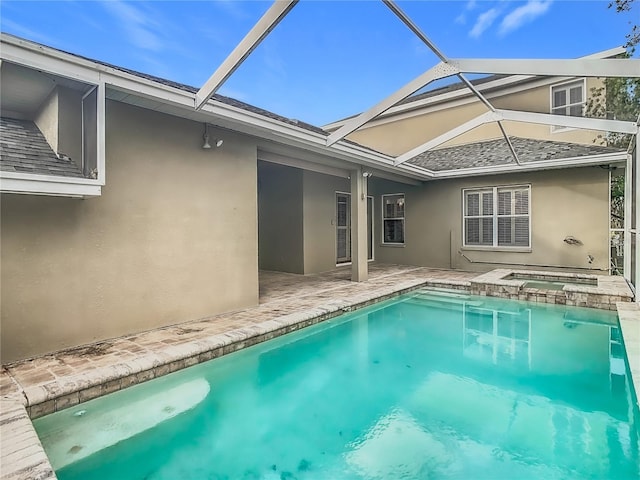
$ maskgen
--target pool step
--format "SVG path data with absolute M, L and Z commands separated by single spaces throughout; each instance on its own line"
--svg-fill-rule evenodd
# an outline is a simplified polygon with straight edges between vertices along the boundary
M 441 306 L 446 305 L 449 307 L 452 305 L 456 305 L 462 307 L 463 304 L 475 306 L 479 306 L 483 305 L 483 301 L 474 300 L 470 300 L 471 296 L 467 294 L 456 291 L 445 289 L 432 290 L 432 289 L 419 290 L 419 291 L 411 297 L 410 302 L 416 304 L 427 306 Z
M 460 298 L 469 298 L 469 293 L 465 291 L 453 289 L 449 289 L 440 287 L 426 287 L 428 288 L 423 288 L 416 291 L 419 294 L 423 294 L 436 296 L 440 296 Z

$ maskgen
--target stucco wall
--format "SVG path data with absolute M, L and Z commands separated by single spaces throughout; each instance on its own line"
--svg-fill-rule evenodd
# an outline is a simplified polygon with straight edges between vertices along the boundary
M 62 87 L 55 87 L 40 107 L 34 118 L 35 122 L 54 152 L 67 155 L 80 167 L 82 163 L 82 96 L 81 92 Z
M 304 170 L 304 273 L 308 274 L 328 271 L 336 268 L 336 191 L 350 193 L 350 183 L 348 179 Z
M 62 87 L 58 87 L 58 113 L 59 117 L 58 132 L 58 152 L 63 153 L 70 157 L 79 167 L 82 166 L 82 93 Z
M 225 141 L 221 149 L 201 150 L 202 125 L 115 102 L 107 102 L 106 151 L 107 184 L 101 197 L 87 200 L 19 195 L 3 195 L 1 200 L 1 281 L 2 363 L 72 346 L 194 319 L 256 304 L 258 300 L 256 169 L 256 146 L 250 139 L 225 132 L 220 134 Z
M 375 179 L 370 184 L 378 207 L 381 193 L 406 192 L 406 243 L 404 247 L 394 247 L 377 244 L 376 259 L 381 262 L 483 271 L 499 267 L 502 263 L 513 264 L 542 265 L 595 269 L 608 269 L 608 171 L 596 167 L 445 180 L 426 183 L 424 187 L 411 187 Z M 486 186 L 517 185 L 515 184 L 531 184 L 531 252 L 484 251 L 462 248 L 462 189 Z M 573 236 L 582 241 L 582 246 L 567 245 L 563 240 L 567 236 Z M 381 219 L 378 213 L 375 218 L 376 226 L 376 242 L 380 242 Z M 475 262 L 493 262 L 497 263 L 470 263 L 458 252 L 461 252 Z M 588 254 L 594 257 L 593 264 L 588 264 Z
M 312 274 L 336 269 L 336 192 L 350 192 L 350 185 L 348 179 L 266 162 L 259 162 L 258 172 L 259 176 L 259 264 L 261 269 L 303 274 Z
M 304 274 L 303 238 L 303 170 L 260 161 L 258 165 L 258 179 L 259 261 L 260 269 Z
M 58 90 L 56 88 L 49 94 L 34 116 L 33 120 L 36 124 L 51 147 L 54 152 L 58 153 L 58 135 L 59 131 L 58 126 Z
M 399 155 L 440 135 L 487 111 L 486 107 L 478 100 L 464 105 L 455 106 L 424 113 L 419 110 L 415 110 L 415 115 L 404 119 L 402 115 L 387 118 L 383 124 L 372 123 L 351 134 L 348 138 L 383 152 L 393 155 Z M 509 135 L 530 138 L 592 144 L 597 132 L 586 130 L 568 129 L 552 131 L 551 126 L 530 124 L 518 122 L 504 122 L 505 129 Z M 496 108 L 545 113 L 550 113 L 550 86 L 542 86 L 524 91 L 489 99 Z M 503 137 L 496 123 L 492 123 L 477 128 L 446 143 L 442 147 Z M 598 79 L 587 79 L 586 90 L 587 94 L 591 87 L 601 84 Z

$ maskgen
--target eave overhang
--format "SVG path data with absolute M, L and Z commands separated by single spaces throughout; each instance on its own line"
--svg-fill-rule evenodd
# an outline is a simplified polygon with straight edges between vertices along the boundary
M 98 180 L 43 175 L 23 174 L 17 174 L 9 172 L 0 172 L 0 192 L 5 193 L 39 195 L 71 197 L 74 198 L 87 198 L 100 196 L 102 186 Z
M 206 121 L 211 124 L 261 138 L 287 144 L 293 147 L 311 151 L 329 157 L 376 168 L 417 180 L 428 180 L 431 176 L 423 169 L 409 165 L 394 166 L 394 158 L 345 141 L 340 142 L 330 148 L 326 147 L 326 136 L 306 129 L 211 99 L 198 111 L 194 110 L 195 93 L 140 77 L 111 67 L 40 45 L 34 44 L 2 33 L 2 47 L 1 58 L 28 67 L 41 69 L 54 74 L 87 82 L 105 85 L 107 90 L 119 92 L 139 98 L 140 100 L 131 99 L 128 103 L 197 121 Z M 115 98 L 108 93 L 106 98 Z
M 160 112 L 198 121 L 205 121 L 213 125 L 318 154 L 325 157 L 372 168 L 418 181 L 484 175 L 577 167 L 626 161 L 625 153 L 601 155 L 526 163 L 520 166 L 516 164 L 439 171 L 435 171 L 407 163 L 395 165 L 396 158 L 344 140 L 327 147 L 327 136 L 310 130 L 212 99 L 208 100 L 199 111 L 194 109 L 195 93 L 164 84 L 79 57 L 3 34 L 2 39 L 2 58 L 28 67 L 41 69 L 59 75 L 106 86 L 106 97 Z M 100 187 L 105 182 L 82 179 L 78 182 L 58 178 L 52 179 L 36 175 L 15 178 L 0 173 L 3 191 L 9 191 L 10 186 L 13 193 L 39 193 L 35 187 L 39 183 L 43 184 L 42 194 L 63 195 L 85 197 L 100 195 Z
M 454 170 L 430 171 L 434 179 L 444 179 L 477 176 L 504 174 L 547 170 L 572 168 L 594 166 L 617 165 L 623 167 L 628 155 L 625 151 L 605 154 L 566 158 L 555 160 L 545 160 L 523 163 L 519 166 L 515 164 L 497 165 L 469 168 L 463 168 Z

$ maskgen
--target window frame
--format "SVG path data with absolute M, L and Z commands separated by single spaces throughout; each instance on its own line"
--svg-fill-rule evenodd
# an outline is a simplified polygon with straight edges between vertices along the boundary
M 406 245 L 406 197 L 405 193 L 393 193 L 389 194 L 381 194 L 381 233 L 382 241 L 381 245 L 386 246 L 395 246 L 402 247 Z M 402 224 L 403 242 L 389 242 L 385 241 L 385 220 L 402 220 Z M 395 196 L 401 196 L 403 199 L 403 216 L 390 218 L 391 217 L 385 217 L 385 197 L 392 197 Z
M 367 262 L 375 262 L 375 200 L 374 195 L 367 195 L 366 200 L 368 210 L 369 201 L 371 201 L 371 228 L 367 237 L 368 241 L 371 240 L 371 256 L 370 258 L 367 250 Z M 351 198 L 351 192 L 337 191 L 336 190 L 334 198 L 337 208 L 337 195 L 345 195 Z M 350 260 L 342 262 L 336 262 L 336 267 L 352 265 L 352 257 Z M 336 233 L 336 261 L 337 259 L 337 231 L 338 225 L 337 212 L 336 210 L 335 226 L 334 230 Z M 349 230 L 349 236 L 351 233 L 351 223 L 350 221 Z
M 531 225 L 532 207 L 532 191 L 531 184 L 515 184 L 509 185 L 483 186 L 468 188 L 463 188 L 461 197 L 462 205 L 461 212 L 462 248 L 469 250 L 504 251 L 517 252 L 532 252 L 532 229 Z M 498 211 L 498 190 L 508 190 L 513 191 L 526 189 L 528 193 L 528 212 L 526 216 L 528 219 L 528 243 L 526 246 L 522 245 L 498 245 L 498 219 L 502 217 L 507 217 L 511 218 L 518 217 L 526 217 L 522 214 L 499 215 Z M 466 218 L 488 218 L 493 218 L 492 245 L 475 245 L 466 243 Z M 491 216 L 487 215 L 476 215 L 468 216 L 466 213 L 466 200 L 467 192 L 472 192 L 481 194 L 492 191 L 492 197 L 493 203 Z
M 585 109 L 587 100 L 587 85 L 586 78 L 579 79 L 574 79 L 555 84 L 549 86 L 549 113 L 553 115 L 554 107 L 553 100 L 554 102 L 554 89 L 561 89 L 567 91 L 567 102 L 564 106 L 565 109 L 578 105 L 578 103 L 570 103 L 570 91 L 571 87 L 580 84 L 582 91 L 582 100 L 579 104 L 583 107 L 582 114 L 580 117 L 584 118 Z M 555 126 L 551 124 L 550 129 L 551 133 L 562 132 L 576 129 L 573 127 Z M 560 108 L 559 106 L 554 108 Z

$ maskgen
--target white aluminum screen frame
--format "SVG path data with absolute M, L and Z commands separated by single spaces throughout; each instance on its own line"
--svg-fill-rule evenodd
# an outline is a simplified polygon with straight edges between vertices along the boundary
M 559 122 L 562 116 L 539 114 L 528 112 L 498 110 L 462 75 L 466 73 L 548 76 L 622 78 L 640 78 L 640 59 L 618 59 L 585 57 L 577 59 L 448 59 L 437 47 L 392 0 L 383 0 L 386 6 L 415 33 L 442 61 L 370 109 L 349 120 L 340 128 L 327 137 L 326 146 L 330 147 L 363 125 L 435 80 L 457 75 L 488 109 L 489 116 L 477 118 L 396 158 L 393 165 L 398 167 L 414 156 L 444 143 L 447 137 L 453 138 L 483 123 L 497 122 L 516 162 L 520 166 L 517 155 L 502 125 L 503 120 L 551 125 L 558 125 L 566 127 L 634 134 L 636 141 L 640 130 L 638 126 L 639 122 L 619 122 L 602 119 L 577 117 L 565 117 Z M 196 110 L 202 108 L 216 91 L 278 23 L 291 11 L 297 0 L 280 0 L 275 2 L 260 20 L 194 97 Z M 638 284 L 638 248 L 636 248 L 635 274 L 631 275 L 630 255 L 630 239 L 633 234 L 638 244 L 638 208 L 632 224 L 630 216 L 632 199 L 637 200 L 637 190 L 640 166 L 637 147 L 627 156 L 627 177 L 635 176 L 636 182 L 626 181 L 625 222 L 625 269 L 625 279 L 633 278 Z M 435 172 L 421 168 L 422 173 L 435 178 Z

